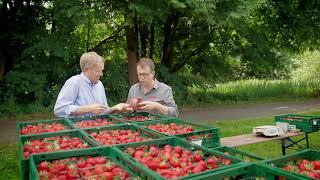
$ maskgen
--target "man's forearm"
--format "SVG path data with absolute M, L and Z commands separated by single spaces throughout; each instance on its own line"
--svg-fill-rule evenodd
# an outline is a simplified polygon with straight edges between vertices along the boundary
M 75 110 L 72 114 L 74 115 L 78 115 L 87 114 L 92 112 L 91 107 L 88 105 L 83 105 L 85 106 L 81 106 Z
M 167 106 L 161 105 L 163 104 L 158 103 L 157 107 L 157 111 L 161 113 L 161 114 L 168 115 L 169 114 L 169 110 Z

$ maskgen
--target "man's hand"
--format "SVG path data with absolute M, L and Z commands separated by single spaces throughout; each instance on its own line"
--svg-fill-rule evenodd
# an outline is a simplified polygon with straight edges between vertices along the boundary
M 140 103 L 138 103 L 138 108 L 137 108 L 138 110 L 147 111 L 151 111 L 158 110 L 158 108 L 160 104 L 156 102 L 152 101 L 144 101 Z
M 130 107 L 134 110 L 138 109 L 139 105 L 138 107 L 139 103 L 141 103 L 143 101 L 142 98 L 133 98 L 129 100 Z
M 133 112 L 133 110 L 131 106 L 129 105 L 131 104 L 124 103 L 120 103 L 116 105 L 111 108 L 111 112 L 113 113 L 118 112 Z
M 144 101 L 138 104 L 138 108 L 137 108 L 138 110 L 150 112 L 151 111 L 156 111 L 158 113 L 162 114 L 167 115 L 169 114 L 169 110 L 167 106 L 161 105 L 160 103 L 152 101 Z
M 107 107 L 105 105 L 99 104 L 94 104 L 92 105 L 88 105 L 89 113 L 98 114 L 99 114 L 105 111 Z
M 88 105 L 80 106 L 74 113 L 73 111 L 73 115 L 91 114 L 99 114 L 105 111 L 107 107 L 105 105 L 99 104 L 91 104 L 93 105 Z

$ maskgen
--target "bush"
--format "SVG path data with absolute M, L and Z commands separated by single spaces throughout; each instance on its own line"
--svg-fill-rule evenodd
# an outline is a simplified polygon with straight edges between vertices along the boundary
M 320 79 L 320 52 L 318 51 L 311 51 L 313 52 L 308 51 L 301 55 L 300 55 L 296 58 L 296 62 L 298 67 L 292 72 L 292 79 L 303 81 L 306 81 Z
M 125 62 L 119 62 L 111 61 L 106 64 L 106 72 L 102 78 L 102 81 L 104 85 L 106 90 L 106 94 L 108 101 L 109 106 L 122 102 L 126 102 L 127 95 L 130 87 L 128 79 L 128 73 L 127 66 Z

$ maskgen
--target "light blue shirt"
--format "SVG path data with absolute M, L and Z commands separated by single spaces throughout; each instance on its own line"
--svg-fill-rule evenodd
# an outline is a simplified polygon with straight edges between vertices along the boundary
M 59 117 L 63 117 L 74 116 L 74 112 L 81 106 L 85 105 L 98 104 L 102 104 L 107 106 L 107 109 L 109 109 L 104 87 L 101 81 L 95 84 L 90 81 L 83 73 L 72 77 L 67 80 L 62 88 L 59 93 L 54 109 L 54 114 Z M 94 115 L 92 114 L 84 114 L 87 115 Z M 107 111 L 104 112 L 107 113 Z

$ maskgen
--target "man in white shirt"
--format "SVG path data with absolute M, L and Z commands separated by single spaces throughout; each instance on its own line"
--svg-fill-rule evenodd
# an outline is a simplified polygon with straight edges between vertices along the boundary
M 90 115 L 107 114 L 115 112 L 124 111 L 130 111 L 130 105 L 125 103 L 121 103 L 109 108 L 105 92 L 105 89 L 100 79 L 103 75 L 104 65 L 104 58 L 94 52 L 87 52 L 82 55 L 80 59 L 80 66 L 82 73 L 74 76 L 70 78 L 66 81 L 59 94 L 54 108 L 54 114 L 59 117 L 63 117 L 85 115 Z

